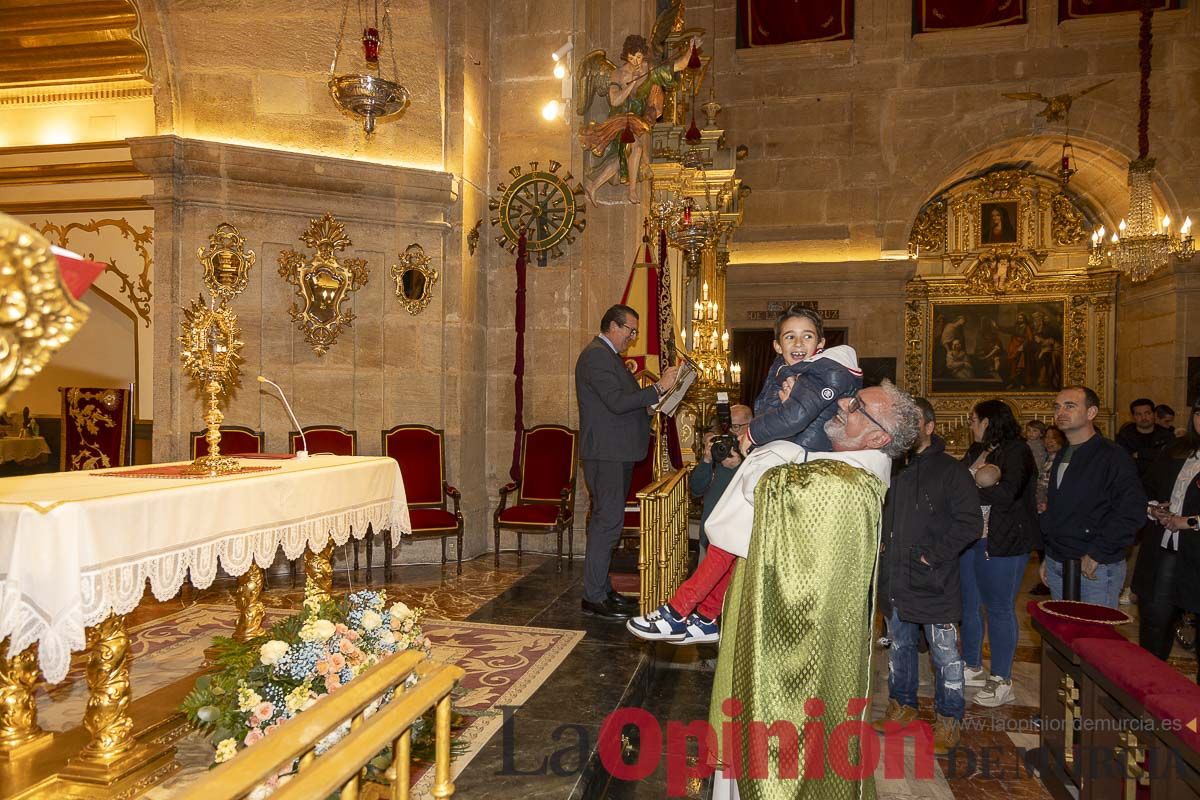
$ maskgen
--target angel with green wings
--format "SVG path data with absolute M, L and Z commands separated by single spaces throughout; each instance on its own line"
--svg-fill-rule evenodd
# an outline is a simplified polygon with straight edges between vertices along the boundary
M 666 91 L 674 87 L 678 74 L 686 68 L 693 49 L 698 49 L 699 43 L 694 37 L 673 60 L 654 66 L 648 64 L 649 47 L 644 36 L 634 34 L 626 37 L 621 52 L 621 67 L 608 60 L 603 50 L 595 50 L 586 56 L 578 71 L 581 87 L 577 109 L 578 114 L 586 114 L 597 96 L 606 96 L 610 107 L 608 117 L 601 123 L 591 122 L 579 135 L 580 144 L 596 158 L 584 178 L 583 185 L 590 200 L 595 203 L 595 193 L 599 186 L 616 178 L 628 187 L 628 201 L 637 204 L 639 171 L 644 157 L 646 136 L 662 114 Z

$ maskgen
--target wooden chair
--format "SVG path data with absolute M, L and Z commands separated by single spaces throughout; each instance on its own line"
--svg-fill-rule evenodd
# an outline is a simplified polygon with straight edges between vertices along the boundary
M 310 455 L 325 454 L 352 456 L 357 455 L 357 432 L 339 426 L 323 425 L 303 426 L 302 431 L 307 441 Z M 289 452 L 295 453 L 304 447 L 300 432 L 292 431 L 289 434 Z
M 133 386 L 123 388 L 59 387 L 62 395 L 60 454 L 60 471 L 73 471 L 125 466 L 133 463 L 133 412 L 132 408 Z
M 352 456 L 357 455 L 357 432 L 339 426 L 325 425 L 304 426 L 302 430 L 307 441 L 310 455 L 325 454 Z M 289 452 L 294 454 L 304 447 L 300 432 L 292 431 L 288 434 Z M 356 573 L 359 569 L 359 549 L 360 539 L 352 539 L 354 556 L 353 567 Z M 373 542 L 374 532 L 369 530 L 365 538 L 368 545 L 368 575 L 370 567 L 369 559 Z M 292 585 L 296 586 L 299 569 L 297 562 L 293 561 L 291 565 Z
M 444 432 L 426 425 L 398 425 L 381 433 L 383 454 L 394 458 L 400 466 L 412 525 L 413 539 L 441 538 L 442 565 L 447 562 L 446 539 L 455 535 L 457 542 L 457 573 L 461 575 L 464 521 L 460 508 L 461 492 L 446 481 L 444 445 Z M 385 552 L 385 580 L 390 580 L 392 541 Z M 453 513 L 447 509 L 447 498 L 453 501 Z M 371 559 L 368 554 L 368 571 Z
M 220 447 L 222 454 L 234 455 L 250 453 L 259 454 L 264 452 L 265 444 L 265 434 L 245 426 L 233 425 L 223 425 L 219 428 L 221 435 Z M 190 434 L 190 451 L 192 460 L 209 454 L 209 450 L 206 438 L 206 431 L 197 431 Z
M 501 486 L 499 504 L 493 515 L 495 538 L 495 564 L 499 566 L 500 534 L 502 528 L 517 531 L 518 559 L 522 556 L 522 535 L 528 533 L 544 534 L 553 532 L 557 534 L 557 569 L 561 570 L 564 531 L 569 531 L 573 520 L 577 464 L 577 431 L 558 425 L 541 425 L 526 430 L 522 437 L 518 481 Z M 568 537 L 569 558 L 573 558 L 573 537 Z M 508 497 L 515 491 L 517 496 L 514 505 L 508 507 Z

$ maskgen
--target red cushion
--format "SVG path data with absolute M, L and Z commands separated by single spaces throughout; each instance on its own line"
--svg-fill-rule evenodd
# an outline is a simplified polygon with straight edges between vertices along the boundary
M 627 510 L 624 515 L 624 520 L 623 527 L 626 529 L 640 529 L 640 510 L 635 510 L 633 511 Z
M 252 454 L 260 454 L 262 450 L 261 442 L 258 436 L 241 430 L 229 430 L 222 428 L 220 446 L 222 454 L 227 455 Z M 208 455 L 209 450 L 207 441 L 204 432 L 193 433 L 194 443 L 194 458 Z
M 405 489 L 407 502 L 416 504 L 429 503 L 441 503 L 443 499 L 443 458 L 441 437 L 437 432 L 415 427 L 397 429 L 389 432 L 385 440 L 385 454 L 397 460 L 400 466 Z
M 1144 649 L 1128 641 L 1117 641 L 1107 639 L 1077 639 L 1072 647 L 1083 660 L 1139 702 L 1151 694 L 1186 694 L 1197 690 L 1195 683 Z
M 1051 615 L 1039 607 L 1039 601 L 1031 600 L 1026 607 L 1031 618 L 1036 621 L 1051 635 L 1059 639 L 1068 647 L 1074 650 L 1073 643 L 1079 639 L 1104 639 L 1126 641 L 1124 637 L 1115 626 L 1084 622 Z
M 309 454 L 326 453 L 345 456 L 356 456 L 354 436 L 350 433 L 334 429 L 322 428 L 323 429 L 309 430 L 305 431 L 304 438 L 307 442 Z M 293 451 L 299 450 L 303 444 L 299 434 L 292 438 Z
M 450 529 L 457 529 L 457 520 L 452 513 L 438 508 L 410 508 L 410 516 L 413 530 Z
M 1192 684 L 1193 692 L 1185 694 L 1151 694 L 1146 696 L 1143 702 L 1147 712 L 1158 719 L 1178 722 L 1173 731 L 1182 741 L 1194 750 L 1200 751 L 1200 726 L 1196 723 L 1200 715 L 1200 686 Z
M 572 479 L 575 466 L 575 435 L 572 431 L 555 428 L 536 428 L 526 432 L 523 446 L 520 496 L 524 499 L 558 501 Z
M 557 522 L 558 507 L 551 505 L 517 505 L 505 509 L 500 516 L 500 521 L 510 523 L 530 523 L 552 525 Z

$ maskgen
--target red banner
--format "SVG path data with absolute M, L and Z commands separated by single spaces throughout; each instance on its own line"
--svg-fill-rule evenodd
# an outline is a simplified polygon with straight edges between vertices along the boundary
M 1136 12 L 1140 12 L 1142 8 L 1142 0 L 1059 0 L 1059 21 L 1109 14 Z M 1180 8 L 1180 0 L 1153 0 L 1153 7 L 1154 11 L 1172 10 Z
M 805 0 L 799 3 L 782 3 L 777 0 L 738 0 L 738 31 L 739 47 L 755 47 L 800 42 L 814 42 L 853 39 L 854 8 L 853 0 Z
M 956 29 L 992 27 L 1023 24 L 1027 22 L 1026 0 L 974 0 L 970 3 L 959 0 L 913 0 L 913 32 L 918 33 Z

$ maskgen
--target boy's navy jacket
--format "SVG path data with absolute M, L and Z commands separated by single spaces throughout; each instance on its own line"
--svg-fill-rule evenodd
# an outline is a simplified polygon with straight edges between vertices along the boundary
M 772 441 L 785 439 L 813 451 L 829 451 L 833 448 L 824 430 L 825 423 L 836 415 L 838 398 L 853 396 L 862 386 L 862 374 L 855 350 L 848 345 L 839 345 L 820 352 L 796 364 L 786 365 L 780 356 L 772 366 L 763 389 L 755 403 L 755 414 L 748 431 L 753 444 L 760 445 Z M 786 401 L 779 401 L 778 393 L 784 381 L 795 376 L 796 381 Z

